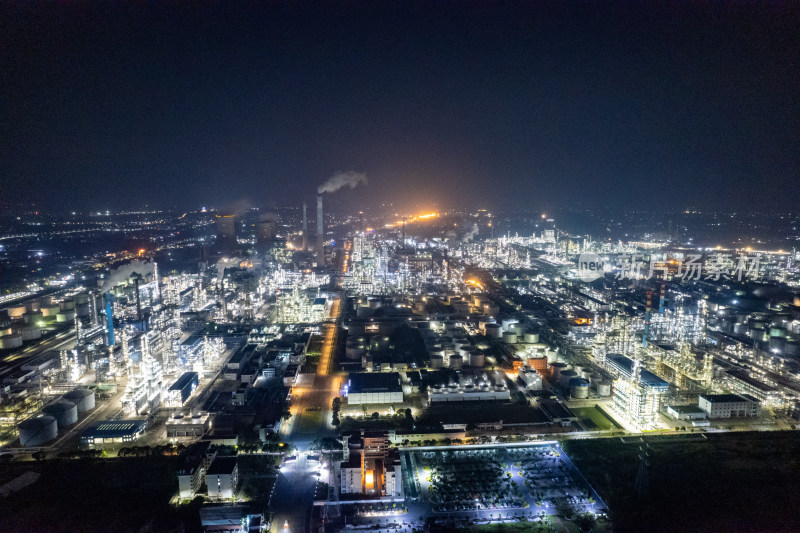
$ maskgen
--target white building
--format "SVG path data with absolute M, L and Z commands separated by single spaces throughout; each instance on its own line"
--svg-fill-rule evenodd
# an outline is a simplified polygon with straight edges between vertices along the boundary
M 404 400 L 399 373 L 354 373 L 350 374 L 346 390 L 347 401 L 350 405 L 373 404 L 401 404 Z
M 708 417 L 712 419 L 719 418 L 736 418 L 757 417 L 760 415 L 761 403 L 757 398 L 746 394 L 721 394 L 717 395 L 706 394 L 699 396 L 699 407 L 707 413 Z
M 238 466 L 236 457 L 217 457 L 210 466 L 206 475 L 206 483 L 208 490 L 208 496 L 211 498 L 233 498 L 235 493 L 238 482 Z

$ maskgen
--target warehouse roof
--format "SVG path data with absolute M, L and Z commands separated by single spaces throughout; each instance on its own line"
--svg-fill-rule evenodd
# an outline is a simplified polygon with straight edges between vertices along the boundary
M 108 420 L 96 424 L 83 432 L 82 437 L 86 438 L 90 437 L 96 439 L 120 438 L 135 435 L 143 431 L 146 424 L 146 420 Z
M 349 393 L 388 392 L 401 392 L 400 378 L 398 373 L 351 373 L 349 376 Z

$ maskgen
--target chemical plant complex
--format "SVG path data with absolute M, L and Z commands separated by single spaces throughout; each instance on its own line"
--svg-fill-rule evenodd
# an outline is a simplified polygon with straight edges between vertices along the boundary
M 693 246 L 671 236 L 625 241 L 596 240 L 559 229 L 557 220 L 537 215 L 530 235 L 500 231 L 498 215 L 490 212 L 328 215 L 320 194 L 313 222 L 306 205 L 277 212 L 141 214 L 167 229 L 136 250 L 94 256 L 4 297 L 0 343 L 3 367 L 0 394 L 0 440 L 5 459 L 16 464 L 34 458 L 119 457 L 156 449 L 181 456 L 182 466 L 174 471 L 174 503 L 201 497 L 200 519 L 207 530 L 354 531 L 364 527 L 444 528 L 520 518 L 544 522 L 567 506 L 596 520 L 608 519 L 608 507 L 560 446 L 574 439 L 668 434 L 697 436 L 716 432 L 789 429 L 800 419 L 800 273 L 797 252 Z M 262 494 L 247 488 L 254 455 L 271 463 L 272 481 Z M 647 456 L 643 453 L 636 487 L 646 484 Z M 194 237 L 178 237 L 178 228 L 195 228 Z M 465 478 L 463 463 L 484 474 Z

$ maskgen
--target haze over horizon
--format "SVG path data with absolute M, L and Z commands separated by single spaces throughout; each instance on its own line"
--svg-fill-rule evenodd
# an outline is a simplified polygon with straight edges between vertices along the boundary
M 788 3 L 763 6 L 657 6 L 562 4 L 491 6 L 396 4 L 334 6 L 259 6 L 221 3 L 186 6 L 83 6 L 7 4 L 0 8 L 0 162 L 5 201 L 33 203 L 44 208 L 77 209 L 222 205 L 246 199 L 257 205 L 311 202 L 318 186 L 337 172 L 365 173 L 368 185 L 333 193 L 336 205 L 357 207 L 391 201 L 402 208 L 421 205 L 495 207 L 566 205 L 621 208 L 795 209 L 800 189 L 800 7 Z

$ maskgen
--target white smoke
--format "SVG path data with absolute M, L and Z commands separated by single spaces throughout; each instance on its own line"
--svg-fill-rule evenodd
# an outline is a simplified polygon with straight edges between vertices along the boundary
M 218 273 L 218 277 L 222 279 L 224 272 L 225 268 L 231 268 L 239 266 L 243 259 L 234 257 L 232 258 L 222 257 L 216 264 L 216 268 Z
M 354 188 L 360 184 L 367 185 L 367 178 L 365 174 L 352 171 L 348 171 L 346 172 L 339 172 L 335 174 L 318 187 L 318 193 L 332 193 L 344 187 Z
M 134 260 L 115 269 L 110 272 L 109 276 L 99 281 L 99 288 L 104 292 L 111 289 L 115 286 L 126 282 L 132 275 L 137 274 L 144 278 L 148 274 L 154 275 L 154 263 L 148 261 Z
M 464 234 L 463 238 L 462 239 L 463 242 L 468 242 L 470 241 L 478 234 L 479 230 L 477 224 L 473 224 L 468 232 Z

